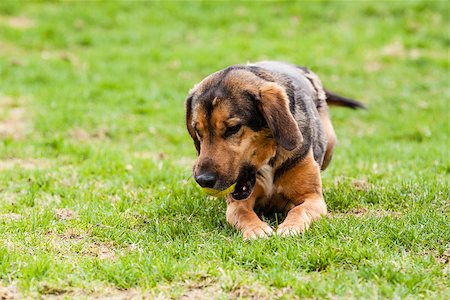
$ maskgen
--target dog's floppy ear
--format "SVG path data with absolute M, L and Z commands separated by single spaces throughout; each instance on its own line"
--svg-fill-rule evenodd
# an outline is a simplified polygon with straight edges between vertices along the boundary
M 186 126 L 189 133 L 194 142 L 197 152 L 197 156 L 200 152 L 200 142 L 196 135 L 195 130 L 192 125 L 192 102 L 193 96 L 191 95 L 185 100 L 186 120 Z
M 296 121 L 289 110 L 289 100 L 284 88 L 275 83 L 267 83 L 262 86 L 259 91 L 260 103 L 260 107 L 271 131 L 278 144 L 287 150 L 292 150 L 298 147 L 303 141 L 303 137 L 299 129 Z

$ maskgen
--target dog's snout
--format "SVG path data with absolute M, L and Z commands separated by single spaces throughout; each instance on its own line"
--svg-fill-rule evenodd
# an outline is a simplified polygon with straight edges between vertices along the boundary
M 196 181 L 201 187 L 212 188 L 214 187 L 217 181 L 217 176 L 213 173 L 202 173 L 200 174 L 195 176 L 195 179 Z

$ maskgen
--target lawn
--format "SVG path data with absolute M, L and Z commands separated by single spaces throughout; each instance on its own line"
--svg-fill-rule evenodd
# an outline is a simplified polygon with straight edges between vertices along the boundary
M 449 6 L 445 1 L 361 2 L 153 2 L 24 2 L 0 0 L 0 299 L 23 298 L 209 299 L 249 298 L 368 299 L 401 298 L 448 299 L 450 295 L 449 82 Z M 368 111 L 331 108 L 339 143 L 332 162 L 323 176 L 324 193 L 330 215 L 316 223 L 302 236 L 246 242 L 225 220 L 225 200 L 206 197 L 196 185 L 190 173 L 196 152 L 184 126 L 184 100 L 190 88 L 205 76 L 228 65 L 265 59 L 284 60 L 309 67 L 318 74 L 328 89 L 368 104 Z M 276 227 L 277 218 L 268 219 Z

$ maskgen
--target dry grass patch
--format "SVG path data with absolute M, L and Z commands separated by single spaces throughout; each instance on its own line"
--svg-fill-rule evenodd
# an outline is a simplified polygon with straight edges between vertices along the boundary
M 440 257 L 439 255 L 438 260 L 442 263 L 447 264 L 447 267 L 450 268 L 450 245 L 445 252 L 444 250 L 444 252 Z
M 354 178 L 342 176 L 338 176 L 333 180 L 334 182 L 334 186 L 338 187 L 339 185 L 344 184 L 349 182 L 353 189 L 357 191 L 367 191 L 373 188 L 372 184 L 364 177 L 358 178 Z
M 0 41 L 0 55 L 4 55 L 8 56 L 13 55 L 23 54 L 25 51 L 24 49 L 19 47 L 12 43 L 9 43 L 4 41 Z
M 75 288 L 61 288 L 54 285 L 47 284 L 43 284 L 40 288 L 40 292 L 43 296 L 42 299 L 52 300 L 67 299 L 82 299 L 105 300 L 136 300 L 159 299 L 171 299 L 166 297 L 160 297 L 146 293 L 140 290 L 135 288 L 124 290 L 117 289 L 113 287 L 97 287 L 85 289 Z
M 68 166 L 67 168 L 68 172 L 65 172 L 65 176 L 61 177 L 59 173 L 55 173 L 55 178 L 59 185 L 63 186 L 64 187 L 71 187 L 76 186 L 79 180 L 77 170 L 72 166 Z
M 219 285 L 215 283 L 215 285 L 204 286 L 194 287 L 189 288 L 180 298 L 182 300 L 203 300 L 216 299 L 220 297 L 221 296 L 223 297 L 224 295 Z
M 209 279 L 204 279 L 206 280 L 193 284 L 188 284 L 186 290 L 179 299 L 186 300 L 194 300 L 198 299 L 202 300 L 215 299 L 258 299 L 262 300 L 269 299 L 278 299 L 284 296 L 290 299 L 299 299 L 293 293 L 291 288 L 283 288 L 279 289 L 270 287 L 266 287 L 257 283 L 238 285 L 240 286 L 233 286 L 230 291 L 219 282 L 213 282 Z
M 86 71 L 88 67 L 87 63 L 82 61 L 81 60 L 78 56 L 73 53 L 65 51 L 43 51 L 39 54 L 41 54 L 41 58 L 44 60 L 61 60 L 65 61 L 69 63 L 78 70 L 81 71 Z
M 5 239 L 0 239 L 0 245 L 2 245 L 6 248 L 9 253 L 18 253 L 22 254 L 26 251 L 22 241 L 13 241 L 9 238 Z M 1 283 L 0 285 L 1 287 Z M 1 296 L 0 298 L 1 300 Z
M 18 98 L 7 96 L 0 96 L 0 138 L 4 137 L 8 137 L 12 138 L 16 140 L 22 140 L 26 135 L 29 128 L 28 118 L 24 107 L 25 102 L 26 98 Z
M 283 288 L 279 289 L 273 288 L 269 288 L 269 289 L 262 285 L 255 285 L 249 286 L 242 286 L 234 290 L 227 295 L 231 299 L 262 299 L 260 300 L 267 299 L 279 299 L 284 296 L 290 299 L 300 299 L 294 295 L 292 289 L 288 287 Z
M 50 167 L 50 161 L 45 159 L 37 159 L 31 158 L 25 159 L 13 158 L 12 158 L 4 160 L 0 160 L 0 171 L 9 170 L 13 170 L 11 169 L 18 168 L 24 170 L 31 170 L 42 169 Z
M 64 232 L 64 233 L 56 235 L 60 240 L 83 240 L 87 238 L 90 234 L 91 233 L 82 230 L 73 228 L 69 228 L 69 229 Z M 50 235 L 54 235 L 54 233 L 50 231 L 50 232 L 47 233 Z
M 84 244 L 88 244 L 88 239 L 91 233 L 80 230 L 71 228 L 62 233 L 58 234 L 53 231 L 49 231 L 46 233 L 46 237 L 50 242 L 52 246 L 53 250 L 56 253 L 65 257 L 69 257 L 77 251 L 72 249 L 76 246 L 83 244 L 84 248 Z
M 63 209 L 58 209 L 55 211 L 55 215 L 58 220 L 69 220 L 78 218 L 78 213 L 72 210 L 65 208 L 61 208 Z
M 84 254 L 96 257 L 101 260 L 115 260 L 116 258 L 116 251 L 114 245 L 110 242 L 106 243 L 94 242 L 89 245 L 86 250 L 83 251 L 83 255 Z
M 13 283 L 9 285 L 4 285 L 1 280 L 0 283 L 0 299 L 3 300 L 23 299 L 24 299 L 18 291 L 16 285 Z
M 44 193 L 40 193 L 38 194 L 37 194 L 34 201 L 35 201 L 35 205 L 36 205 L 41 208 L 51 207 L 55 205 L 59 205 L 61 202 L 61 198 L 60 196 L 56 194 Z
M 0 220 L 3 220 L 7 222 L 13 222 L 21 219 L 22 217 L 22 215 L 14 213 L 8 213 L 4 214 L 0 214 Z
M 2 191 L 4 192 L 0 192 L 0 199 L 2 204 L 13 205 L 15 205 L 17 200 L 26 193 L 26 191 L 16 192 L 6 191 Z M 1 172 L 1 167 L 0 170 Z
M 398 218 L 404 214 L 401 212 L 392 211 L 376 210 L 370 210 L 366 208 L 360 207 L 359 208 L 355 208 L 345 213 L 330 213 L 329 212 L 328 217 L 333 218 L 344 218 L 350 216 L 359 217 L 357 218 L 364 217 L 373 217 L 377 218 L 390 217 Z
M 99 140 L 101 141 L 106 139 L 108 134 L 108 132 L 107 128 L 102 127 L 95 130 L 91 132 L 89 132 L 82 128 L 76 127 L 78 128 L 73 128 L 69 130 L 69 136 L 73 139 L 79 142 L 90 142 Z
M 365 191 L 370 189 L 371 187 L 366 178 L 361 178 L 363 179 L 353 179 L 351 182 L 352 185 L 356 191 Z
M 35 26 L 35 21 L 32 19 L 28 17 L 24 16 L 0 16 L 0 24 L 6 25 L 8 27 L 15 29 L 27 29 L 31 28 Z
M 54 250 L 58 253 L 64 256 L 70 255 L 78 253 L 79 250 L 75 251 L 73 247 L 81 248 L 80 255 L 97 258 L 101 260 L 115 260 L 117 257 L 117 250 L 112 242 L 100 242 L 92 241 L 91 234 L 89 231 L 84 231 L 71 228 L 61 234 L 57 234 L 52 231 L 47 232 L 47 238 L 50 239 Z M 128 250 L 127 248 L 123 254 Z

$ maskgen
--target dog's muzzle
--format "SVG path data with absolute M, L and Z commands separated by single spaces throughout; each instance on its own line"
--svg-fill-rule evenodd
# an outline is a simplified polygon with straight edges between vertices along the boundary
M 212 196 L 218 197 L 225 196 L 231 194 L 232 198 L 236 200 L 244 200 L 248 198 L 251 194 L 253 190 L 256 180 L 256 170 L 253 166 L 247 165 L 242 167 L 238 177 L 236 181 L 232 184 L 226 188 L 222 189 L 216 189 L 218 179 L 216 174 L 210 173 L 202 173 L 195 176 L 196 182 L 200 185 L 204 192 Z

